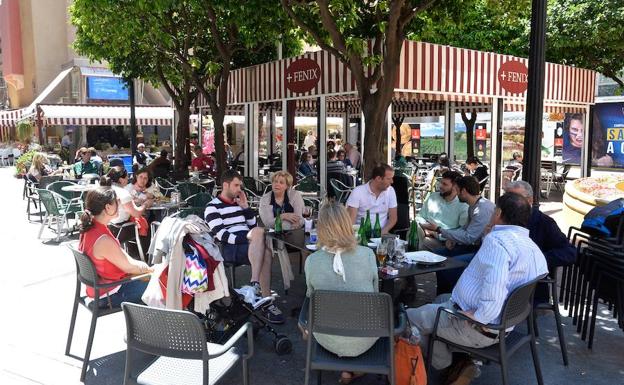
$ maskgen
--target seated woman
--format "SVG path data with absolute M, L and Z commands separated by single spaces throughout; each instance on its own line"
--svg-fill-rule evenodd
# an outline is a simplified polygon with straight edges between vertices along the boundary
M 100 282 L 105 283 L 124 279 L 130 274 L 138 274 L 152 272 L 152 268 L 142 261 L 137 261 L 126 254 L 122 249 L 119 242 L 108 229 L 107 224 L 118 215 L 119 207 L 115 190 L 109 187 L 100 187 L 87 193 L 85 204 L 85 212 L 81 217 L 81 232 L 78 249 L 89 257 L 95 266 Z M 118 307 L 123 301 L 138 303 L 142 303 L 141 297 L 149 282 L 141 280 L 136 280 L 118 286 L 102 290 L 98 303 L 98 307 Z M 87 296 L 94 298 L 94 289 L 87 286 Z
M 487 184 L 488 176 L 489 176 L 488 169 L 477 157 L 469 157 L 466 162 L 466 175 L 472 176 L 476 178 L 479 183 L 480 187 L 480 191 L 482 192 Z
M 302 213 L 305 205 L 301 193 L 291 188 L 293 184 L 293 177 L 286 171 L 278 171 L 273 174 L 272 179 L 272 191 L 268 192 L 262 196 L 259 205 L 259 212 L 262 222 L 265 227 L 274 227 L 275 223 L 276 214 L 279 209 L 284 231 L 302 227 L 304 223 Z
M 118 215 L 110 220 L 109 224 L 111 228 L 117 235 L 117 239 L 122 243 L 135 239 L 135 235 L 134 228 L 129 226 L 124 228 L 119 231 L 119 226 L 131 220 L 131 216 L 135 218 L 141 218 L 145 212 L 146 208 L 149 207 L 149 203 L 147 202 L 137 206 L 134 201 L 130 193 L 126 188 L 128 184 L 128 174 L 124 167 L 118 166 L 114 166 L 109 171 L 106 176 L 102 177 L 100 181 L 100 186 L 111 186 L 116 195 L 119 202 Z M 147 240 L 143 239 L 142 244 L 143 246 Z M 133 255 L 138 257 L 140 255 L 132 253 Z M 149 240 L 145 235 L 143 238 Z
M 308 256 L 305 262 L 305 273 L 307 285 L 306 297 L 310 297 L 315 290 L 353 291 L 358 292 L 378 292 L 378 272 L 374 253 L 370 248 L 356 245 L 350 217 L 345 207 L 334 201 L 323 205 L 319 211 L 318 226 L 318 238 L 319 250 Z M 355 357 L 364 353 L 375 344 L 377 338 L 336 336 L 316 333 L 314 336 L 318 343 L 330 352 L 342 357 Z M 344 372 L 341 376 L 341 383 L 348 383 L 356 376 L 352 373 Z
M 28 171 L 27 178 L 31 181 L 36 183 L 40 182 L 43 176 L 56 175 L 62 174 L 63 170 L 62 168 L 53 171 L 49 165 L 49 160 L 44 153 L 37 152 L 33 156 L 32 160 L 32 164 Z
M 133 178 L 133 183 L 126 185 L 125 189 L 130 193 L 136 205 L 140 206 L 144 204 L 148 207 L 152 205 L 155 199 L 163 196 L 156 185 L 152 184 L 152 179 L 150 173 L 147 168 L 142 168 L 136 172 Z
M 342 149 L 337 151 L 337 159 L 343 163 L 346 167 L 353 167 L 351 162 L 349 158 L 347 157 L 346 156 L 346 152 Z
M 316 176 L 317 174 L 316 168 L 314 165 L 314 160 L 312 156 L 309 152 L 302 152 L 300 159 L 300 163 L 298 171 L 305 176 Z

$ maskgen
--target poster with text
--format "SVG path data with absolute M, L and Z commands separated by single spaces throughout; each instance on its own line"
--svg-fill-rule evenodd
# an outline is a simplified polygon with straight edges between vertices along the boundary
M 592 166 L 601 167 L 624 168 L 624 102 L 620 103 L 602 103 L 596 104 L 594 109 L 593 134 L 591 148 Z

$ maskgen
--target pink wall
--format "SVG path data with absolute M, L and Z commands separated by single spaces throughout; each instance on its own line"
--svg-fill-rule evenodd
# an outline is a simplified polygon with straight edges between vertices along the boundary
M 21 28 L 19 4 L 19 0 L 3 0 L 0 5 L 0 32 L 2 53 L 3 71 L 3 76 L 16 75 L 24 75 L 24 69 L 22 51 Z

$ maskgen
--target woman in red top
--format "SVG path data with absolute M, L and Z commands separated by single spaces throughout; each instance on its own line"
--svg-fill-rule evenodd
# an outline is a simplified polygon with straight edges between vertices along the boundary
M 81 230 L 79 250 L 88 256 L 93 261 L 101 283 L 120 280 L 131 274 L 140 274 L 154 271 L 146 263 L 133 259 L 124 252 L 120 246 L 119 242 L 108 229 L 107 224 L 118 215 L 118 203 L 115 191 L 109 187 L 100 187 L 87 193 L 85 204 L 85 212 L 81 217 Z M 136 280 L 100 292 L 99 307 L 118 307 L 124 301 L 128 302 L 141 303 L 141 297 L 147 286 L 148 282 L 140 280 Z M 94 294 L 93 288 L 87 286 L 87 295 L 93 298 Z

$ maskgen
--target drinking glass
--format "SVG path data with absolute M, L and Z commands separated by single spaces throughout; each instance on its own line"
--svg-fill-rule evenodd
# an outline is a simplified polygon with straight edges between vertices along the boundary
M 376 250 L 376 257 L 378 264 L 379 268 L 383 267 L 385 264 L 388 253 L 387 246 L 384 244 L 380 242 Z

